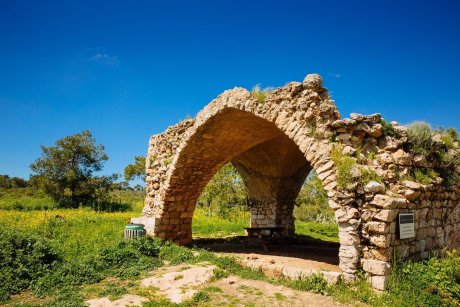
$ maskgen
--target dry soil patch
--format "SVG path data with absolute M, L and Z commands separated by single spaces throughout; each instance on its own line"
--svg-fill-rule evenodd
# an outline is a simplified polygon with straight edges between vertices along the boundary
M 331 297 L 321 295 L 308 292 L 299 291 L 287 288 L 283 286 L 276 286 L 264 281 L 248 280 L 242 279 L 238 277 L 232 276 L 212 283 L 211 286 L 220 288 L 222 292 L 211 295 L 211 300 L 208 304 L 211 306 L 288 306 L 316 306 L 320 307 L 337 306 L 342 306 L 341 304 L 334 302 Z
M 106 297 L 94 299 L 87 301 L 86 300 L 86 305 L 90 307 L 110 307 L 133 306 L 141 306 L 143 302 L 148 302 L 149 300 L 147 298 L 136 295 L 128 294 L 126 295 L 125 295 L 119 299 L 114 301 L 110 301 L 110 299 Z
M 198 292 L 197 288 L 211 279 L 214 274 L 215 266 L 191 266 L 191 267 L 165 273 L 161 275 L 147 278 L 141 281 L 141 287 L 153 287 L 157 289 L 158 293 L 175 303 L 179 303 L 192 298 L 194 294 Z

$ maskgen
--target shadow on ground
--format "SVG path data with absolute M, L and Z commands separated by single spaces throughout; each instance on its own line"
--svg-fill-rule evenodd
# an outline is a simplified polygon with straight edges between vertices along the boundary
M 236 237 L 218 238 L 197 238 L 193 240 L 193 244 L 197 247 L 206 249 L 213 252 L 228 253 L 235 254 L 235 256 L 249 254 L 255 254 L 269 256 L 281 256 L 325 263 L 334 266 L 338 266 L 339 262 L 338 254 L 340 245 L 339 243 L 324 241 L 305 236 L 297 236 L 292 238 L 274 239 L 265 239 L 261 240 L 255 239 L 249 239 L 245 236 L 234 236 Z

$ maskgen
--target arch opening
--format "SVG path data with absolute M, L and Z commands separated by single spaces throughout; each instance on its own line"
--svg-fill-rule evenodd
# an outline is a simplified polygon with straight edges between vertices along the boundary
M 287 140 L 281 137 L 276 137 L 252 148 L 236 157 L 222 168 L 225 173 L 231 168 L 229 179 L 222 180 L 222 169 L 211 180 L 211 185 L 236 184 L 231 180 L 234 173 L 240 174 L 237 185 L 243 180 L 248 199 L 234 197 L 214 196 L 218 199 L 214 205 L 212 214 L 206 214 L 203 207 L 197 204 L 192 224 L 194 243 L 211 251 L 236 254 L 242 259 L 248 259 L 249 255 L 265 266 L 272 260 L 280 264 L 317 271 L 328 271 L 333 276 L 340 273 L 339 262 L 338 225 L 327 221 L 318 223 L 312 219 L 298 219 L 294 214 L 294 209 L 298 209 L 299 192 L 307 185 L 311 186 L 311 180 L 315 181 L 317 190 L 308 192 L 323 193 L 322 205 L 328 206 L 326 193 L 319 178 L 315 175 L 307 181 L 306 177 L 315 173 L 312 168 Z M 244 227 L 262 228 L 269 227 L 284 227 L 286 231 L 283 238 L 271 238 L 255 239 L 243 238 L 239 235 L 246 236 Z M 234 214 L 224 215 L 219 214 L 219 206 L 236 206 Z M 309 211 L 311 204 L 304 203 L 302 209 Z M 236 201 L 232 204 L 227 204 L 226 201 Z M 227 189 L 228 193 L 232 193 L 231 189 Z M 243 200 L 247 206 L 242 205 Z M 211 187 L 207 185 L 205 190 Z
M 173 162 L 174 170 L 170 176 L 168 184 L 168 192 L 164 197 L 164 205 L 160 223 L 155 226 L 155 232 L 159 237 L 172 239 L 182 244 L 186 244 L 192 240 L 192 220 L 197 200 L 206 185 L 221 167 L 227 163 L 231 162 L 242 177 L 247 193 L 247 204 L 251 214 L 250 227 L 280 227 L 284 229 L 284 236 L 293 236 L 295 231 L 293 212 L 296 198 L 307 176 L 313 168 L 295 142 L 276 126 L 272 123 L 251 113 L 235 109 L 228 108 L 218 113 L 197 129 L 190 137 Z

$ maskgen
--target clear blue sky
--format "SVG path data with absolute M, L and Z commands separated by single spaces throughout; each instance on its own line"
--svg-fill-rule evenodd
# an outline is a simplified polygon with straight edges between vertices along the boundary
M 292 80 L 302 81 L 307 73 L 321 73 L 344 118 L 352 112 L 367 113 L 381 112 L 386 119 L 407 123 L 416 120 L 425 120 L 435 125 L 460 128 L 460 1 L 193 1 L 33 1 L 1 0 L 0 5 L 0 174 L 28 177 L 30 163 L 40 155 L 40 144 L 51 145 L 59 138 L 88 128 L 105 147 L 110 159 L 106 164 L 105 173 L 120 172 L 137 155 L 145 155 L 149 137 L 189 115 L 193 116 L 206 104 L 224 90 L 238 86 L 249 88 L 259 83 L 263 86 L 281 86 Z

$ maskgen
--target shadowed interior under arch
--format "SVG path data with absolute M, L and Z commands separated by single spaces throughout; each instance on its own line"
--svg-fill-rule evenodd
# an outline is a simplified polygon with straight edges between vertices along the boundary
M 250 113 L 234 109 L 226 109 L 210 119 L 191 137 L 174 162 L 176 170 L 169 180 L 169 196 L 166 200 L 163 218 L 180 219 L 181 223 L 173 221 L 172 225 L 156 225 L 160 238 L 163 233 L 166 238 L 178 239 L 183 243 L 189 242 L 192 238 L 191 225 L 197 198 L 209 180 L 225 163 L 232 162 L 240 173 L 247 189 L 251 216 L 251 227 L 258 227 L 282 226 L 286 228 L 286 235 L 294 235 L 294 219 L 292 214 L 296 197 L 303 183 L 311 168 L 304 156 L 295 143 L 273 124 Z

